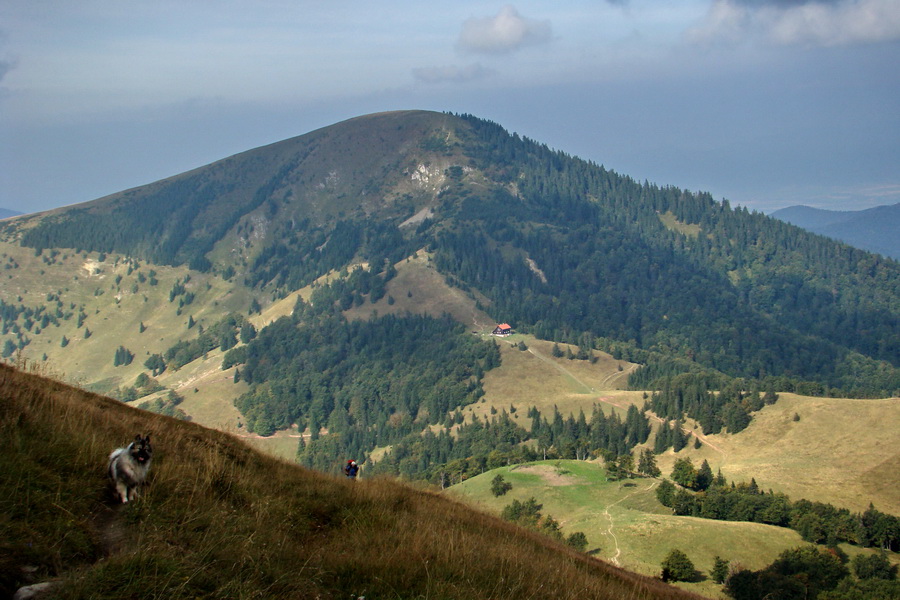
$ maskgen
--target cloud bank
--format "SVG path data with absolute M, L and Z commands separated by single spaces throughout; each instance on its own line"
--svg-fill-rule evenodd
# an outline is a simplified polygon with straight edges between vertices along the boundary
M 720 42 L 735 43 L 757 38 L 780 45 L 838 46 L 892 41 L 900 39 L 900 7 L 895 0 L 714 0 L 703 22 L 688 32 L 689 39 L 699 43 Z
M 512 52 L 526 46 L 543 44 L 551 40 L 552 35 L 550 22 L 530 19 L 521 16 L 513 6 L 507 5 L 502 8 L 496 16 L 481 18 L 470 18 L 463 23 L 457 45 L 459 49 L 466 52 L 488 54 L 500 54 Z

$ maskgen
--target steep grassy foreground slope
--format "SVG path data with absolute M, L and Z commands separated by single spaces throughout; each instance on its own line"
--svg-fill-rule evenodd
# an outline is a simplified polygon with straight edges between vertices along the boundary
M 63 598 L 401 598 L 696 598 L 666 585 L 568 550 L 447 499 L 386 480 L 361 481 L 354 484 L 295 467 L 254 451 L 229 435 L 130 408 L 114 401 L 0 364 L 0 596 L 9 595 L 29 577 L 62 579 L 53 596 Z M 111 504 L 104 473 L 106 453 L 140 432 L 152 435 L 155 452 L 149 485 L 138 501 L 126 507 Z

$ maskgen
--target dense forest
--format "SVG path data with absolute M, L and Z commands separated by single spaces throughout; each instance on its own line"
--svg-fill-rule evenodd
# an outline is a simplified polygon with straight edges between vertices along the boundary
M 586 336 L 613 338 L 672 357 L 680 357 L 735 377 L 763 378 L 773 376 L 815 381 L 854 395 L 882 395 L 900 386 L 900 322 L 896 310 L 900 288 L 900 271 L 896 262 L 843 246 L 758 214 L 715 202 L 709 195 L 640 183 L 506 132 L 494 124 L 470 118 L 480 143 L 474 145 L 475 164 L 499 181 L 515 182 L 515 193 L 504 187 L 476 197 L 460 183 L 443 193 L 444 209 L 453 214 L 456 227 L 442 229 L 435 242 L 437 265 L 493 300 L 490 309 L 543 338 L 578 343 Z M 678 227 L 667 226 L 662 215 L 672 215 Z
M 457 483 L 467 478 L 497 467 L 543 459 L 585 459 L 604 456 L 611 460 L 630 454 L 635 445 L 646 442 L 650 432 L 649 420 L 632 405 L 623 422 L 614 411 L 607 415 L 600 407 L 595 405 L 589 421 L 582 411 L 577 417 L 570 415 L 565 417 L 556 409 L 549 420 L 534 408 L 528 413 L 532 424 L 529 430 L 517 424 L 505 409 L 484 422 L 478 420 L 463 422 L 460 415 L 449 415 L 444 428 L 436 434 L 431 431 L 406 436 L 370 467 L 369 473 L 397 475 L 412 479 L 423 479 L 442 485 Z M 310 460 L 308 448 L 301 448 L 300 459 Z M 318 462 L 312 461 L 309 466 L 319 467 Z

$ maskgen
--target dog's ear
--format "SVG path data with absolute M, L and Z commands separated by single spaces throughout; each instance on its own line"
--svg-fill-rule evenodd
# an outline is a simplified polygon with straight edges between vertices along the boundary
M 137 434 L 134 439 L 134 443 L 139 444 L 142 442 L 142 438 L 140 434 Z
M 150 445 L 150 438 L 149 433 L 144 440 L 146 444 Z

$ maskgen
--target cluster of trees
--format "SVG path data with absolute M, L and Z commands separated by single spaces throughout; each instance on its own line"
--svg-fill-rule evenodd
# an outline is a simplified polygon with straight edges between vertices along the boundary
M 892 565 L 883 551 L 872 554 L 858 554 L 851 561 L 837 546 L 823 549 L 814 545 L 808 545 L 785 550 L 768 566 L 757 571 L 742 568 L 719 556 L 715 557 L 709 576 L 714 582 L 724 585 L 723 591 L 734 600 L 765 600 L 795 598 L 829 600 L 884 600 L 897 597 L 900 592 L 900 584 L 897 580 L 897 565 Z M 661 563 L 661 578 L 665 581 L 700 581 L 702 575 L 683 551 L 673 548 Z
M 687 373 L 673 377 L 663 377 L 657 381 L 659 388 L 652 394 L 649 406 L 658 416 L 676 421 L 675 432 L 681 429 L 681 420 L 686 416 L 693 418 L 702 426 L 703 433 L 708 435 L 719 433 L 725 428 L 732 434 L 744 430 L 751 420 L 751 413 L 760 410 L 764 405 L 776 403 L 778 396 L 770 386 L 763 393 L 758 381 L 696 373 Z M 662 450 L 657 445 L 657 453 L 674 444 L 676 451 L 680 450 L 679 443 L 685 441 L 676 436 Z
M 114 367 L 130 365 L 134 358 L 134 354 L 125 347 L 120 345 L 116 350 L 114 354 L 114 359 L 113 363 Z
M 124 402 L 130 402 L 148 395 L 166 389 L 157 380 L 149 376 L 145 373 L 140 373 L 132 386 L 116 389 L 115 397 Z
M 369 467 L 369 473 L 404 477 L 408 479 L 424 479 L 443 487 L 461 482 L 470 477 L 501 466 L 536 460 L 540 458 L 530 445 L 523 444 L 529 435 L 504 411 L 499 415 L 484 421 L 477 419 L 462 423 L 462 415 L 458 413 L 445 421 L 444 426 L 435 433 L 429 429 L 422 433 L 411 433 L 393 445 L 390 451 Z
M 370 284 L 377 287 L 380 282 L 373 280 L 383 264 L 392 265 L 413 253 L 424 245 L 424 240 L 413 232 L 408 232 L 409 238 L 391 222 L 345 219 L 329 225 L 313 225 L 307 218 L 298 222 L 283 225 L 276 236 L 277 241 L 263 250 L 252 262 L 245 278 L 245 284 L 253 286 L 269 285 L 281 290 L 294 290 L 309 284 L 330 271 L 342 269 L 354 260 L 364 260 L 374 267 L 374 271 L 367 271 L 372 277 Z M 350 285 L 360 294 L 369 294 L 362 282 L 362 288 L 354 283 Z M 393 276 L 389 273 L 381 278 L 385 282 Z
M 897 567 L 891 566 L 885 554 L 857 555 L 851 562 L 842 551 L 834 547 L 825 549 L 810 545 L 786 550 L 770 565 L 760 570 L 734 569 L 724 579 L 724 592 L 736 600 L 763 600 L 769 598 L 803 598 L 813 600 L 883 600 L 900 596 L 900 583 L 896 579 Z M 852 567 L 854 578 L 848 565 Z
M 578 531 L 564 536 L 560 528 L 559 522 L 549 515 L 542 514 L 543 505 L 537 502 L 534 497 L 530 498 L 523 502 L 516 500 L 502 509 L 501 518 L 545 535 L 565 544 L 580 552 L 585 552 L 587 545 L 587 539 L 585 533 Z
M 629 408 L 624 421 L 612 410 L 608 416 L 598 404 L 594 406 L 589 422 L 582 410 L 577 417 L 571 416 L 564 418 L 555 406 L 554 411 L 549 421 L 535 408 L 530 409 L 528 416 L 533 419 L 529 438 L 535 440 L 537 452 L 544 458 L 571 458 L 582 460 L 602 454 L 614 457 L 629 455 L 633 447 L 646 441 L 651 430 L 648 418 L 632 404 Z
M 683 487 L 676 487 L 670 480 L 664 480 L 656 490 L 657 497 L 662 504 L 672 509 L 675 514 L 720 520 L 757 522 L 795 529 L 806 541 L 834 545 L 842 542 L 888 550 L 900 550 L 900 518 L 879 511 L 871 505 L 865 512 L 857 513 L 825 503 L 804 500 L 792 501 L 785 494 L 761 491 L 755 482 L 727 485 L 721 472 L 714 478 L 706 460 L 698 471 L 694 469 L 690 459 L 678 459 L 671 477 Z
M 48 301 L 55 302 L 55 306 L 40 305 L 32 307 L 20 303 L 16 304 L 0 300 L 0 336 L 12 336 L 4 339 L 0 357 L 7 358 L 30 343 L 31 339 L 28 334 L 37 335 L 51 326 L 60 327 L 60 320 L 69 320 L 73 315 L 74 305 L 70 310 L 64 311 L 62 302 L 56 294 L 48 294 Z
M 246 343 L 255 338 L 257 333 L 255 327 L 242 315 L 238 313 L 231 313 L 205 330 L 202 325 L 198 325 L 198 336 L 192 340 L 179 342 L 170 347 L 163 355 L 154 354 L 145 361 L 145 366 L 154 372 L 154 376 L 162 372 L 168 367 L 177 369 L 216 348 L 227 351 L 235 347 L 239 340 Z
M 190 275 L 186 275 L 183 279 L 177 279 L 169 293 L 169 302 L 172 303 L 179 297 L 179 310 L 192 303 L 195 297 L 194 293 L 187 290 L 186 285 L 191 279 Z
M 897 580 L 897 566 L 891 564 L 884 552 L 856 555 L 851 561 L 840 548 L 832 547 L 823 549 L 814 545 L 808 545 L 785 550 L 768 566 L 757 571 L 742 568 L 719 556 L 715 557 L 709 576 L 714 582 L 724 585 L 723 591 L 734 600 L 765 600 L 795 598 L 827 600 L 886 600 L 900 596 L 900 584 Z M 665 581 L 700 581 L 703 577 L 686 554 L 678 549 L 672 549 L 661 563 L 661 578 Z
M 329 305 L 299 305 L 292 318 L 284 317 L 262 330 L 254 341 L 226 356 L 226 364 L 241 359 L 241 376 L 252 388 L 235 402 L 251 431 L 264 434 L 296 424 L 313 434 L 302 455 L 312 457 L 328 442 L 317 438 L 324 427 L 332 436 L 343 435 L 341 444 L 347 451 L 354 449 L 348 438 L 364 439 L 366 449 L 395 442 L 406 435 L 445 420 L 456 409 L 478 400 L 483 394 L 480 381 L 484 372 L 500 364 L 499 349 L 491 342 L 483 342 L 466 334 L 464 327 L 448 317 L 438 319 L 422 316 L 386 316 L 366 321 L 348 322 Z
M 178 405 L 182 403 L 184 398 L 178 394 L 174 390 L 170 390 L 165 398 L 159 397 L 139 403 L 138 408 L 182 420 L 190 420 L 190 418 Z
M 506 465 L 557 458 L 582 460 L 599 456 L 607 457 L 608 465 L 621 457 L 632 461 L 623 465 L 623 473 L 633 471 L 632 448 L 646 440 L 650 428 L 648 421 L 637 409 L 629 410 L 624 422 L 612 410 L 607 416 L 600 406 L 595 406 L 589 422 L 582 411 L 578 417 L 569 416 L 565 419 L 556 409 L 549 420 L 534 408 L 529 412 L 533 424 L 528 431 L 517 424 L 506 410 L 483 422 L 476 419 L 453 428 L 453 418 L 447 421 L 443 430 L 436 434 L 429 431 L 422 435 L 415 433 L 400 441 L 370 468 L 372 473 L 394 475 L 427 480 L 440 485 L 457 483 L 487 470 Z

